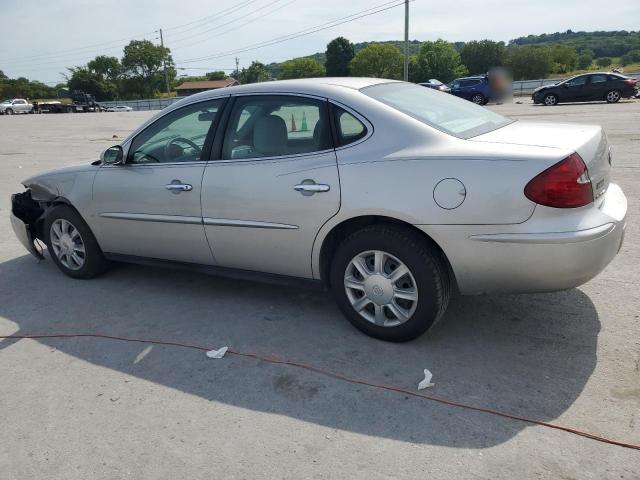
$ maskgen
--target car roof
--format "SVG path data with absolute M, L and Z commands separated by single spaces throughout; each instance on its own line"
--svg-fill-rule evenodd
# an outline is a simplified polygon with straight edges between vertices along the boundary
M 383 83 L 398 82 L 394 80 L 374 78 L 358 77 L 324 77 L 320 78 L 313 78 L 272 81 L 233 86 L 207 91 L 192 95 L 186 98 L 200 100 L 233 94 L 256 93 L 298 93 L 323 96 L 328 95 L 333 91 L 344 89 L 358 90 L 365 87 Z

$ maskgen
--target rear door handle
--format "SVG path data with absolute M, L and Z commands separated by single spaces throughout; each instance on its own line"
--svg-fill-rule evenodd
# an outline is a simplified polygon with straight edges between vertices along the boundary
M 307 179 L 301 183 L 294 186 L 294 190 L 299 192 L 305 196 L 309 196 L 318 193 L 326 192 L 330 190 L 330 186 L 326 184 L 316 184 L 315 181 Z
M 165 188 L 173 193 L 179 193 L 183 191 L 192 191 L 193 187 L 189 184 L 176 183 L 173 183 L 165 185 Z

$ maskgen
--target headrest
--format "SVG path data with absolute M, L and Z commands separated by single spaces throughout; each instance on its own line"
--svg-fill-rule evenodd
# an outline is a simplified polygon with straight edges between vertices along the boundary
M 281 117 L 274 115 L 262 117 L 257 120 L 253 130 L 253 136 L 254 150 L 264 156 L 268 156 L 283 155 L 287 153 L 287 129 L 285 121 Z

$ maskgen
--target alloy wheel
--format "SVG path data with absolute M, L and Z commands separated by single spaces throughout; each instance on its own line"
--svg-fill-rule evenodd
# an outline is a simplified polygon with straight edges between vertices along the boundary
M 617 102 L 620 98 L 620 94 L 618 91 L 614 90 L 609 92 L 608 93 L 606 98 L 608 102 L 613 103 Z
M 344 277 L 344 286 L 347 297 L 355 311 L 366 320 L 376 325 L 386 327 L 395 327 L 408 321 L 414 313 L 418 304 L 418 293 L 417 284 L 413 275 L 407 266 L 395 256 L 380 250 L 373 250 L 363 252 L 357 255 L 348 263 Z
M 80 270 L 84 265 L 86 257 L 86 252 L 84 242 L 78 230 L 72 223 L 65 219 L 59 218 L 52 223 L 50 230 L 50 238 L 52 247 L 56 256 L 62 265 L 71 270 Z
M 556 104 L 557 102 L 557 101 L 556 97 L 552 95 L 549 95 L 545 97 L 544 100 L 545 105 L 551 106 Z

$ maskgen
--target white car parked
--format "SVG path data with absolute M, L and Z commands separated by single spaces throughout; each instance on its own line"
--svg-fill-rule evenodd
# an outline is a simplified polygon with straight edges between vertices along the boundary
M 108 112 L 128 112 L 133 111 L 133 108 L 132 108 L 128 106 L 112 106 L 114 107 L 109 107 L 105 110 Z
M 24 99 L 19 99 L 9 99 L 3 100 L 0 104 L 0 114 L 11 115 L 18 113 L 32 113 L 34 108 L 32 104 L 28 102 Z

